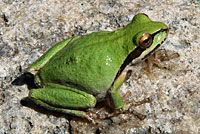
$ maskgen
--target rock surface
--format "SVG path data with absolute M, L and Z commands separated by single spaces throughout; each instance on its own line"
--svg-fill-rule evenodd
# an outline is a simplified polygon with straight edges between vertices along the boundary
M 0 96 L 0 134 L 7 134 L 14 133 L 18 134 L 27 133 L 39 133 L 43 134 L 52 133 L 58 134 L 69 133 L 98 133 L 117 134 L 166 133 L 187 134 L 189 133 L 200 134 L 200 45 L 200 0 L 159 1 L 155 0 L 144 1 L 136 0 L 101 1 L 87 0 L 74 0 L 73 2 L 62 0 L 58 1 L 54 0 L 45 1 L 25 0 L 18 1 L 12 0 L 2 0 L 0 3 Z M 94 125 L 88 123 L 74 118 L 70 120 L 64 116 L 60 117 L 50 114 L 42 113 L 30 108 L 21 105 L 21 100 L 28 95 L 29 89 L 25 86 L 17 86 L 11 85 L 11 82 L 32 63 L 53 45 L 62 40 L 75 35 L 81 35 L 93 32 L 105 30 L 115 30 L 120 28 L 129 23 L 134 15 L 141 12 L 147 14 L 151 19 L 163 22 L 169 26 L 169 34 L 167 39 L 162 46 L 166 50 L 179 53 L 180 57 L 166 62 L 166 64 L 171 65 L 171 70 L 161 69 L 154 66 L 151 75 L 146 72 L 144 63 L 132 66 L 133 74 L 126 83 L 124 83 L 120 90 L 123 95 L 128 91 L 132 93 L 128 98 L 129 101 L 139 101 L 147 97 L 153 98 L 153 102 L 136 107 L 136 111 L 146 115 L 148 117 L 142 122 L 133 115 L 129 114 L 120 115 L 101 122 L 106 128 L 102 130 L 97 129 Z

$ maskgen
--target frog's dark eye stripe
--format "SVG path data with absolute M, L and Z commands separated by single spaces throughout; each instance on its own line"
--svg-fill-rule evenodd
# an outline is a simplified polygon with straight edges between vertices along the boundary
M 161 29 L 163 28 L 160 29 L 156 32 L 152 34 L 152 37 L 154 37 L 157 33 L 166 31 L 167 35 L 168 33 L 168 29 Z
M 117 74 L 115 79 L 119 76 L 126 66 L 134 59 L 140 56 L 145 49 L 141 48 L 142 47 L 138 47 L 128 55 L 124 62 L 121 66 L 119 72 L 118 70 L 118 74 Z

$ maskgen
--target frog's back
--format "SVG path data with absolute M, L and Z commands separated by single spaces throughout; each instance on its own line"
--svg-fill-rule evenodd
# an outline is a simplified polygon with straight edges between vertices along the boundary
M 122 36 L 116 36 L 116 32 L 107 32 L 103 31 L 105 32 L 100 32 L 94 33 L 80 37 L 79 39 L 72 42 L 58 53 L 40 70 L 39 74 L 41 79 L 44 83 L 53 82 L 69 85 L 75 86 L 80 89 L 93 94 L 97 94 L 107 90 L 111 85 L 117 73 L 124 61 L 127 55 L 127 50 L 126 52 L 123 46 L 124 41 Z

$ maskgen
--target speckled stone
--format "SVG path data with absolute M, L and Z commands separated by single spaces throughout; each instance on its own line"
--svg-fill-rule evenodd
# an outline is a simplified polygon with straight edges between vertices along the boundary
M 144 1 L 138 0 L 120 0 L 116 1 L 110 0 L 73 0 L 73 2 L 62 0 L 45 0 L 41 1 L 29 0 L 1 0 L 0 3 L 0 96 L 0 134 L 11 133 L 21 134 L 30 133 L 39 133 L 43 134 L 52 133 L 58 134 L 71 133 L 82 133 L 131 134 L 165 133 L 188 134 L 200 134 L 200 37 L 200 0 L 179 0 L 175 1 L 169 0 L 163 0 L 159 1 L 155 0 Z M 42 113 L 36 110 L 21 105 L 21 100 L 28 95 L 29 89 L 25 86 L 17 86 L 11 85 L 11 82 L 32 63 L 53 45 L 62 40 L 75 35 L 82 35 L 93 32 L 104 30 L 112 31 L 120 28 L 129 23 L 134 15 L 141 12 L 145 13 L 153 20 L 161 21 L 169 26 L 169 34 L 167 39 L 161 47 L 169 51 L 179 53 L 180 57 L 166 62 L 167 65 L 171 66 L 171 70 L 162 69 L 154 67 L 150 75 L 145 70 L 145 62 L 134 66 L 129 66 L 133 69 L 133 74 L 128 81 L 124 83 L 120 90 L 123 95 L 128 91 L 132 92 L 127 101 L 139 101 L 148 97 L 153 98 L 152 102 L 136 107 L 136 111 L 146 115 L 148 117 L 143 121 L 141 121 L 131 114 L 120 115 L 109 120 L 103 120 L 101 123 L 106 127 L 101 131 L 93 125 L 78 119 L 67 120 L 68 118 Z

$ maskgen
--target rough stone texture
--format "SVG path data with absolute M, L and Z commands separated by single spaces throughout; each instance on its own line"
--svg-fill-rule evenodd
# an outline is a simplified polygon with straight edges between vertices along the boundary
M 112 133 L 118 134 L 157 133 L 176 133 L 187 134 L 189 133 L 200 134 L 200 43 L 200 0 L 179 0 L 175 1 L 169 0 L 162 1 L 152 0 L 147 1 L 135 0 L 120 0 L 116 1 L 112 0 L 100 0 L 96 1 L 92 0 L 73 0 L 73 2 L 62 0 L 37 1 L 31 0 L 1 0 L 0 3 L 0 134 L 23 133 L 39 133 L 43 134 L 52 133 Z M 121 87 L 122 95 L 130 90 L 131 94 L 128 98 L 129 101 L 139 101 L 147 97 L 153 97 L 152 103 L 142 105 L 136 108 L 137 111 L 148 116 L 144 121 L 141 121 L 131 114 L 120 115 L 101 122 L 106 128 L 102 130 L 98 130 L 94 125 L 75 119 L 69 120 L 64 117 L 58 117 L 54 115 L 45 114 L 21 105 L 20 100 L 28 96 L 29 89 L 25 86 L 14 86 L 10 83 L 19 75 L 22 67 L 22 72 L 49 48 L 58 42 L 73 35 L 80 35 L 102 30 L 115 30 L 129 23 L 134 15 L 141 12 L 148 14 L 151 19 L 161 21 L 168 25 L 170 29 L 168 38 L 161 48 L 171 51 L 179 53 L 181 57 L 165 62 L 173 69 L 169 70 L 154 67 L 151 75 L 145 72 L 145 64 L 141 63 L 136 66 L 131 66 L 134 73 L 128 81 Z

